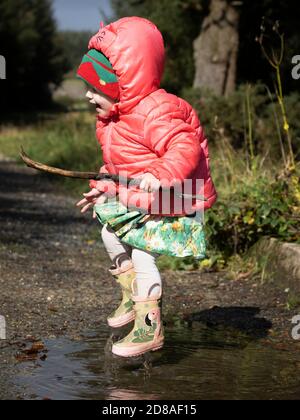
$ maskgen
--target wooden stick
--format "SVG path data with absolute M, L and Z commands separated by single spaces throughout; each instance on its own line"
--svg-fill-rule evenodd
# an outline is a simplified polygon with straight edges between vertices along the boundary
M 135 185 L 139 185 L 141 181 L 140 177 L 134 178 L 128 178 L 123 176 L 110 174 L 104 174 L 93 172 L 88 172 L 74 171 L 66 170 L 54 167 L 35 161 L 28 156 L 25 152 L 22 146 L 21 147 L 20 157 L 28 167 L 44 172 L 75 179 L 96 180 L 105 180 L 112 181 L 127 185 L 129 184 L 133 186 Z M 174 194 L 181 198 L 195 198 L 202 201 L 206 201 L 208 200 L 201 195 L 194 195 L 179 193 Z M 166 187 L 161 187 L 161 190 L 170 191 L 168 190 L 175 187 L 171 186 L 170 188 Z
M 37 170 L 49 173 L 66 177 L 81 179 L 95 179 L 98 175 L 97 173 L 91 172 L 82 172 L 65 170 L 46 165 L 42 163 L 32 160 L 25 152 L 22 146 L 21 149 L 20 156 L 27 166 Z

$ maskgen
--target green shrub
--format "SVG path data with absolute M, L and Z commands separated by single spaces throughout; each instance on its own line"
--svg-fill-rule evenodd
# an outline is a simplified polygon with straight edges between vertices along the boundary
M 246 182 L 246 176 L 241 180 L 239 188 L 226 196 L 222 196 L 213 208 L 207 212 L 206 223 L 206 231 L 211 252 L 221 252 L 227 258 L 236 252 L 240 254 L 246 251 L 262 236 L 267 235 L 275 237 L 285 241 L 296 242 L 300 243 L 300 172 L 298 168 L 297 174 L 288 178 L 280 179 L 265 177 L 257 177 L 254 183 Z
M 247 136 L 248 126 L 248 117 L 246 105 L 246 101 L 247 85 L 241 85 L 233 94 L 227 97 L 223 97 L 217 96 L 207 90 L 196 89 L 192 88 L 184 89 L 182 95 L 197 111 L 200 119 L 210 143 L 215 145 L 217 141 L 216 130 L 216 125 L 221 126 L 224 131 L 224 135 L 229 138 L 232 146 L 236 149 L 244 149 Z M 281 152 L 279 136 L 283 137 L 283 125 L 280 116 L 279 108 L 275 96 L 270 94 L 265 85 L 258 84 L 250 87 L 250 95 L 251 121 L 253 132 L 255 153 L 264 155 L 268 154 L 274 162 L 281 158 Z M 293 138 L 293 145 L 296 153 L 299 159 L 300 147 L 300 122 L 299 118 L 300 110 L 300 94 L 295 92 L 285 98 L 286 106 Z

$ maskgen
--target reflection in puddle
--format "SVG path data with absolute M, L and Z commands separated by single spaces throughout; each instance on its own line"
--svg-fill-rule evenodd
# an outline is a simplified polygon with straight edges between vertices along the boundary
M 46 362 L 20 364 L 16 381 L 32 399 L 70 400 L 75 399 L 110 400 L 156 400 L 165 399 L 169 400 L 192 399 L 298 399 L 300 395 L 300 380 L 299 375 L 300 355 L 293 351 L 277 350 L 270 345 L 263 345 L 261 341 L 235 331 L 231 329 L 209 328 L 195 321 L 189 328 L 182 326 L 166 329 L 167 342 L 163 350 L 146 356 L 133 359 L 123 359 L 112 355 L 110 351 L 112 337 L 108 339 L 110 332 L 106 327 L 84 336 L 84 341 L 77 342 L 63 339 L 45 341 L 49 352 Z

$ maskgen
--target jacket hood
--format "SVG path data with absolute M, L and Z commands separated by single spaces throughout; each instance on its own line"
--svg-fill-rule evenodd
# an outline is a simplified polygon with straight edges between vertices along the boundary
M 127 17 L 112 23 L 100 29 L 98 33 L 91 38 L 88 48 L 100 51 L 108 58 L 119 80 L 120 94 L 120 102 L 114 105 L 112 114 L 121 113 L 127 113 L 145 97 L 151 93 L 159 89 L 164 69 L 165 59 L 165 52 L 164 43 L 162 35 L 158 29 L 153 23 L 146 19 L 138 17 Z

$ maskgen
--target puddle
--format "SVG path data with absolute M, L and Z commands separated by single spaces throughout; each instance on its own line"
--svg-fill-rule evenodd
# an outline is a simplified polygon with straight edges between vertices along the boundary
M 231 329 L 209 328 L 199 323 L 194 323 L 189 328 L 181 326 L 165 328 L 167 339 L 164 349 L 148 356 L 131 359 L 122 359 L 111 355 L 110 349 L 112 341 L 109 330 L 104 328 L 85 335 L 83 341 L 78 342 L 65 339 L 44 341 L 49 351 L 47 361 L 20 363 L 17 367 L 18 371 L 14 381 L 18 388 L 22 388 L 27 399 L 75 400 L 79 399 L 98 400 L 156 400 L 165 399 L 169 400 L 192 399 L 300 399 L 300 354 L 293 350 L 279 350 L 261 340 L 256 340 L 246 335 Z

